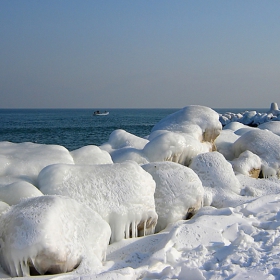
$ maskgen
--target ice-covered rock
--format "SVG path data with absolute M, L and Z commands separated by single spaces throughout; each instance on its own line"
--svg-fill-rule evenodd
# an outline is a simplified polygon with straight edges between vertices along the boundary
M 36 144 L 28 142 L 22 143 L 0 142 L 0 176 L 20 177 L 21 180 L 25 180 L 37 186 L 37 182 L 36 180 L 39 173 L 45 166 L 52 164 L 58 163 L 62 163 L 73 164 L 74 162 L 72 157 L 67 149 L 61 146 L 55 145 Z
M 247 127 L 247 126 L 239 122 L 234 121 L 232 122 L 231 122 L 223 127 L 223 130 L 228 130 L 237 131 L 237 130 L 242 128 Z
M 149 162 L 168 161 L 179 163 L 183 165 L 188 166 L 192 158 L 198 154 L 208 152 L 212 150 L 212 144 L 208 142 L 204 142 L 202 143 L 195 138 L 191 135 L 184 133 L 179 133 L 167 131 L 160 131 L 156 137 L 152 137 L 151 142 L 147 143 L 142 152 L 149 161 Z
M 142 166 L 142 168 L 151 174 L 156 183 L 155 199 L 156 209 L 158 216 L 158 220 L 156 228 L 156 233 L 163 229 L 169 224 L 183 219 L 190 218 L 196 211 L 202 207 L 204 191 L 201 181 L 192 169 L 173 162 L 156 162 L 154 163 L 150 163 Z
M 271 113 L 276 115 L 280 114 L 280 109 L 279 111 L 278 104 L 276 102 L 272 102 L 269 110 L 268 113 Z
M 99 215 L 85 206 L 68 197 L 56 196 L 42 196 L 28 199 L 12 207 L 0 217 L 0 261 L 1 265 L 12 277 L 19 276 L 29 276 L 33 268 L 40 274 L 49 273 L 55 274 L 71 271 L 76 268 L 81 273 L 86 273 L 88 269 L 95 268 L 102 265 L 101 261 L 105 258 L 106 251 L 110 236 L 110 227 Z
M 243 117 L 240 120 L 243 124 L 248 125 L 253 124 L 255 116 L 256 116 L 257 112 L 255 111 L 247 111 L 243 113 Z
M 237 197 L 241 190 L 241 186 L 235 175 L 232 167 L 230 163 L 225 159 L 223 155 L 217 152 L 211 152 L 209 153 L 201 154 L 195 157 L 190 165 L 190 167 L 198 176 L 202 182 L 202 184 L 205 189 L 205 196 L 208 202 L 204 202 L 205 206 L 209 204 L 215 207 L 224 207 L 229 204 L 229 200 L 230 201 Z
M 1 216 L 3 212 L 7 210 L 9 207 L 9 206 L 6 202 L 0 201 L 0 216 Z
M 246 133 L 255 129 L 257 128 L 246 126 L 244 127 L 239 129 L 234 132 L 236 135 L 240 136 Z
M 41 191 L 39 190 L 33 185 L 25 181 L 17 181 L 19 182 L 14 182 L 14 183 L 3 186 L 0 187 L 0 199 L 10 205 L 14 205 L 19 203 L 20 201 L 24 199 L 34 197 L 41 196 L 43 195 Z
M 235 172 L 256 178 L 258 178 L 262 166 L 261 159 L 256 155 L 249 151 L 244 151 L 246 152 L 241 153 L 238 158 L 233 159 L 231 162 L 233 169 Z
M 131 148 L 127 147 L 126 148 L 122 148 L 111 152 L 111 156 L 113 160 L 114 163 L 121 163 L 130 160 L 137 162 L 139 164 L 144 164 L 149 162 L 148 158 L 147 158 L 143 152 L 143 150 L 139 150 L 135 148 Z
M 224 156 L 227 160 L 231 160 L 234 159 L 234 152 L 232 148 L 233 143 L 239 138 L 239 136 L 235 134 L 233 130 L 229 129 L 224 129 L 215 141 L 217 151 L 224 155 Z
M 132 161 L 126 161 L 128 162 L 103 165 L 67 165 L 61 164 L 48 166 L 40 172 L 38 179 L 39 183 L 39 188 L 44 194 L 61 195 L 68 196 L 88 206 L 92 209 L 97 212 L 110 224 L 112 231 L 111 242 L 119 241 L 124 238 L 134 237 L 143 235 L 153 233 L 157 220 L 157 215 L 155 209 L 154 195 L 155 189 L 155 182 L 150 174 L 145 171 L 136 163 Z
M 99 147 L 92 145 L 88 145 L 72 151 L 70 153 L 72 156 L 75 164 L 106 164 L 113 163 L 113 162 L 109 153 L 105 151 L 100 149 Z
M 258 126 L 259 129 L 268 130 L 279 136 L 280 136 L 280 121 L 270 121 L 272 122 L 267 122 L 262 124 Z
M 128 148 L 143 149 L 143 147 L 147 144 L 148 140 L 134 135 L 126 131 L 121 129 L 118 129 L 113 131 L 110 135 L 108 142 L 105 143 L 100 146 L 101 149 L 109 152 L 110 153 L 115 150 L 124 148 Z
M 219 118 L 222 125 L 226 127 L 227 126 L 232 122 L 239 122 L 246 125 L 252 126 L 254 127 L 267 122 L 274 121 L 279 121 L 280 119 L 280 111 L 278 107 L 277 103 L 271 103 L 271 107 L 270 108 L 267 112 L 263 113 L 258 112 L 254 110 L 252 111 L 247 111 L 240 113 L 235 113 L 229 112 L 222 114 L 220 114 L 220 118 Z
M 244 134 L 238 139 L 234 142 L 233 146 L 235 157 L 238 157 L 239 155 L 247 150 L 257 155 L 261 158 L 262 162 L 262 171 L 264 177 L 268 176 L 272 176 L 274 174 L 278 173 L 279 168 L 280 164 L 280 137 L 268 130 L 255 129 Z
M 193 106 L 188 106 L 164 118 L 153 127 L 152 132 L 159 130 L 165 130 L 179 133 L 183 133 L 191 135 L 200 141 L 204 141 L 213 143 L 222 130 L 222 126 L 219 120 L 219 114 L 210 108 L 196 105 L 191 105 Z
M 143 164 L 149 162 L 145 156 L 142 152 L 142 150 L 149 141 L 146 139 L 136 136 L 121 129 L 116 129 L 118 130 L 113 131 L 110 136 L 108 141 L 100 146 L 100 150 L 101 149 L 110 153 L 112 160 L 116 163 L 120 163 L 129 160 L 133 160 L 139 164 Z

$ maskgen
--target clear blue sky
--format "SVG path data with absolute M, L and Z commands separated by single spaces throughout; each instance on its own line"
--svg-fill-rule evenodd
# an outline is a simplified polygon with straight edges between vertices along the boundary
M 269 107 L 271 102 L 280 102 L 280 1 L 276 0 L 204 0 L 167 1 L 163 0 L 75 0 L 48 0 L 44 1 L 32 0 L 0 0 L 0 108 L 170 108 L 179 108 L 189 105 L 203 105 L 215 108 L 258 108 Z

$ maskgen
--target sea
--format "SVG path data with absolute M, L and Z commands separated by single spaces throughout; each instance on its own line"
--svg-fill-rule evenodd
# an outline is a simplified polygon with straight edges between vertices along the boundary
M 97 109 L 0 109 L 0 142 L 7 141 L 15 143 L 30 142 L 41 144 L 52 144 L 64 146 L 70 151 L 89 145 L 94 145 L 99 146 L 108 141 L 111 133 L 117 129 L 122 129 L 130 133 L 140 137 L 145 137 L 150 134 L 151 130 L 155 124 L 165 117 L 179 110 L 179 108 L 163 109 L 106 109 L 110 115 L 102 116 L 94 116 L 93 113 Z M 269 109 L 240 109 L 236 108 L 232 109 L 213 109 L 221 114 L 228 112 L 236 113 L 253 110 L 260 112 L 264 112 Z

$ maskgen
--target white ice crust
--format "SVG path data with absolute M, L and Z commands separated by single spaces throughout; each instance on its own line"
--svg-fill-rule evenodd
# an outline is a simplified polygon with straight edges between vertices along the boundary
M 247 150 L 246 151 L 240 154 L 238 158 L 236 158 L 232 161 L 231 162 L 233 169 L 235 172 L 236 173 L 244 174 L 245 175 L 250 176 L 250 171 L 255 170 L 261 170 L 262 164 L 260 157 Z
M 75 164 L 89 164 L 87 165 L 96 164 L 106 164 L 113 163 L 113 162 L 109 153 L 105 151 L 100 149 L 99 147 L 92 145 L 88 145 L 72 151 L 70 153 L 73 158 Z
M 275 176 L 279 172 L 280 160 L 280 137 L 270 131 L 258 129 L 256 129 L 246 133 L 239 138 L 233 145 L 234 153 L 236 158 L 242 153 L 248 150 L 260 157 L 262 164 L 262 170 L 264 177 Z
M 163 119 L 159 122 L 153 127 L 152 132 L 159 130 L 165 130 L 175 132 L 185 133 L 191 135 L 195 138 L 201 141 L 206 141 L 210 142 L 214 140 L 219 134 L 222 129 L 221 123 L 219 121 L 219 115 L 213 110 L 207 107 L 195 105 L 191 105 L 193 106 L 188 106 L 170 115 Z
M 28 199 L 12 207 L 1 216 L 0 223 L 0 262 L 3 268 L 13 276 L 26 276 L 30 275 L 30 267 L 34 267 L 38 273 L 43 274 L 46 272 L 55 273 L 63 273 L 74 270 L 78 265 L 81 272 L 87 272 L 88 261 L 92 267 L 101 266 L 101 261 L 105 258 L 106 250 L 110 236 L 110 229 L 108 225 L 99 215 L 83 205 L 68 197 L 54 196 L 42 196 Z
M 150 163 L 142 166 L 142 168 L 151 174 L 156 183 L 155 199 L 156 209 L 158 216 L 158 220 L 156 228 L 156 233 L 164 229 L 168 224 L 184 219 L 191 214 L 193 215 L 197 210 L 201 208 L 203 201 L 204 190 L 201 182 L 197 175 L 189 168 L 173 162 L 156 162 L 154 163 Z
M 18 181 L 11 184 L 0 186 L 0 201 L 6 202 L 6 203 L 10 205 L 14 205 L 18 204 L 21 200 L 28 198 L 34 197 L 41 196 L 43 195 L 41 191 L 33 185 L 25 181 Z
M 39 173 L 44 167 L 51 164 L 60 163 L 74 163 L 73 159 L 68 150 L 61 146 L 56 145 L 52 145 L 36 144 L 28 142 L 22 143 L 0 142 L 0 176 L 20 177 L 20 178 L 30 182 L 31 183 L 36 185 L 36 180 Z
M 122 130 L 112 132 L 109 141 L 99 147 L 89 146 L 70 152 L 62 146 L 21 143 L 0 142 L 0 278 L 4 279 L 19 275 L 28 275 L 22 279 L 34 279 L 29 274 L 29 266 L 35 266 L 41 274 L 47 271 L 63 274 L 43 275 L 40 279 L 110 279 L 114 280 L 149 279 L 253 279 L 270 280 L 280 278 L 280 237 L 279 228 L 280 224 L 279 137 L 280 110 L 274 102 L 266 114 L 256 112 L 230 113 L 218 116 L 212 109 L 201 106 L 188 106 L 156 124 L 151 134 L 144 139 Z M 257 178 L 250 177 L 252 170 L 261 168 L 263 177 Z M 188 220 L 184 220 L 192 209 L 195 215 Z M 157 234 L 152 234 L 157 222 Z
M 190 167 L 198 176 L 201 180 L 206 192 L 204 203 L 206 205 L 212 205 L 219 208 L 228 205 L 229 201 L 238 194 L 239 194 L 241 190 L 241 186 L 239 182 L 234 173 L 232 166 L 224 157 L 224 156 L 217 152 L 207 153 L 201 154 L 194 158 L 190 166 Z
M 66 165 L 62 164 L 52 165 L 47 167 L 41 171 L 38 178 L 40 190 L 45 194 L 54 195 L 61 195 L 68 196 L 88 206 L 93 210 L 97 212 L 110 224 L 112 231 L 111 242 L 115 242 L 131 236 L 145 235 L 154 232 L 154 228 L 157 220 L 157 215 L 155 209 L 154 195 L 155 189 L 155 183 L 151 175 L 143 170 L 139 165 L 132 161 L 129 162 L 103 165 Z
M 146 158 L 151 162 L 166 161 L 170 161 L 182 164 L 188 166 L 192 158 L 198 154 L 211 151 L 212 145 L 208 142 L 202 143 L 195 138 L 191 135 L 184 133 L 178 133 L 166 131 L 161 131 L 161 133 L 155 137 L 145 146 L 143 152 Z

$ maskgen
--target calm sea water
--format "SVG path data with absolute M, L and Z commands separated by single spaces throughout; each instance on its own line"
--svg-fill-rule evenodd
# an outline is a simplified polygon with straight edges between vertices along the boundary
M 93 116 L 93 110 L 89 109 L 0 109 L 0 141 L 8 141 L 16 143 L 25 142 L 30 142 L 44 144 L 54 144 L 61 145 L 70 150 L 74 150 L 87 145 L 100 145 L 108 140 L 111 133 L 117 129 L 123 129 L 132 134 L 142 137 L 149 135 L 152 128 L 158 121 L 179 109 L 111 109 L 109 115 L 105 116 Z M 246 109 L 216 109 L 217 112 L 222 113 L 227 111 L 236 112 L 242 112 Z

